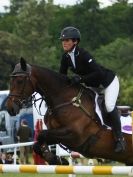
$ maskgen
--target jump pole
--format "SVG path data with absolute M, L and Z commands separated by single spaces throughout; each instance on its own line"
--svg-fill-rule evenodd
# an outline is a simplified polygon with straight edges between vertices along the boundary
M 64 166 L 54 165 L 56 166 L 50 165 L 15 165 L 9 164 L 11 165 L 6 164 L 8 165 L 0 165 L 0 173 L 37 173 L 54 174 L 77 174 L 100 175 L 128 175 L 133 176 L 133 166 Z

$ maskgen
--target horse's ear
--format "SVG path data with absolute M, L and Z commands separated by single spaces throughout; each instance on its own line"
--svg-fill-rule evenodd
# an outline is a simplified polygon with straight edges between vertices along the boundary
M 20 59 L 20 61 L 21 67 L 23 71 L 26 71 L 27 69 L 27 65 L 25 60 L 22 56 Z

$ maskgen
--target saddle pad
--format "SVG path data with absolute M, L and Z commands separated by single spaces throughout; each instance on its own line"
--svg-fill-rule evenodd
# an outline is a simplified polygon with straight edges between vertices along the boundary
M 132 122 L 132 117 L 129 115 L 125 117 L 123 116 L 120 117 L 121 121 L 122 132 L 124 133 L 131 134 L 132 134 L 132 125 L 133 127 Z
M 128 116 L 124 117 L 126 116 L 122 116 L 120 117 L 121 123 L 121 130 L 123 133 L 132 134 L 132 118 L 129 114 Z M 97 102 L 98 96 L 98 95 L 95 91 L 96 95 L 95 100 L 96 108 L 95 106 L 96 113 L 97 113 L 102 125 L 105 125 L 103 121 L 103 119 L 101 111 Z M 112 128 L 107 125 L 105 126 L 109 129 L 110 129 Z

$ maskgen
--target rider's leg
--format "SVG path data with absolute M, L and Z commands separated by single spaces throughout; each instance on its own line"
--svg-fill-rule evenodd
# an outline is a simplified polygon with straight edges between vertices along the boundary
M 107 111 L 109 115 L 110 120 L 111 118 L 112 128 L 116 141 L 115 148 L 115 152 L 121 152 L 125 150 L 125 144 L 126 144 L 121 131 L 121 126 L 120 117 L 116 108 L 116 103 L 119 91 L 119 82 L 117 77 L 115 77 L 111 84 L 106 88 L 104 92 L 105 96 L 105 103 Z
M 116 140 L 115 148 L 115 152 L 121 152 L 125 151 L 125 147 L 126 145 L 125 141 L 123 137 L 123 133 L 121 131 L 121 127 L 120 116 L 119 116 L 117 108 L 115 107 L 113 111 L 109 113 L 109 117 L 111 120 L 112 129 Z

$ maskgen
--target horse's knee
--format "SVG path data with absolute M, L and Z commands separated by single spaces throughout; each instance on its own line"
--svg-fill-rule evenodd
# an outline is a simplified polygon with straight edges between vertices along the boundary
M 37 140 L 41 146 L 45 141 L 46 143 L 47 135 L 47 131 L 46 130 L 42 130 L 39 134 L 37 138 Z
M 33 147 L 34 152 L 39 155 L 42 156 L 42 153 L 41 148 L 38 142 L 34 144 Z

